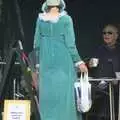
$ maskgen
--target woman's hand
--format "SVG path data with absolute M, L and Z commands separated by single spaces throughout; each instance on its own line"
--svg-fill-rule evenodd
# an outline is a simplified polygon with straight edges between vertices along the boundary
M 80 70 L 80 72 L 88 72 L 88 69 L 86 65 L 84 64 L 86 63 L 81 63 L 78 67 Z

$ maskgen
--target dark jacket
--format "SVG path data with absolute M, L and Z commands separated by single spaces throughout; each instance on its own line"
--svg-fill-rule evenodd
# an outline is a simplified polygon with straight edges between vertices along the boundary
M 99 63 L 97 67 L 98 68 L 95 68 L 91 69 L 91 76 L 98 77 L 109 77 L 107 78 L 115 77 L 115 72 L 120 72 L 120 45 L 118 44 L 116 44 L 116 47 L 112 49 L 107 46 L 107 45 L 104 44 L 102 45 L 95 50 L 95 52 L 92 57 L 98 58 L 99 59 Z
M 99 78 L 101 77 L 105 77 L 109 78 L 113 77 L 114 79 L 115 75 L 115 72 L 120 72 L 120 48 L 119 44 L 116 44 L 116 47 L 114 49 L 110 49 L 107 45 L 104 44 L 102 45 L 96 49 L 93 51 L 95 51 L 93 55 L 91 56 L 92 58 L 94 57 L 99 59 L 99 65 L 95 68 L 90 69 L 91 76 Z M 101 117 L 105 117 L 106 120 L 108 120 L 110 115 L 109 112 L 109 100 L 108 89 L 108 85 L 104 90 L 99 88 L 99 82 L 95 82 L 93 83 L 92 84 L 92 95 L 93 101 L 94 101 L 91 109 L 89 113 L 90 114 L 96 116 L 96 114 L 98 118 Z M 118 97 L 118 93 L 115 91 L 119 91 L 116 89 L 117 87 L 116 85 L 114 91 L 116 95 L 115 98 L 115 103 L 116 103 L 117 103 Z M 116 114 L 114 115 L 117 115 L 117 111 Z M 117 105 L 117 104 L 114 104 L 116 105 Z

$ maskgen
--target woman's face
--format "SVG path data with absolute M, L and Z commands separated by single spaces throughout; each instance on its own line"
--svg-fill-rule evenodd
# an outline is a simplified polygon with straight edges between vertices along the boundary
M 103 38 L 104 42 L 108 45 L 114 45 L 116 43 L 118 36 L 118 32 L 117 28 L 111 25 L 106 26 L 103 30 Z

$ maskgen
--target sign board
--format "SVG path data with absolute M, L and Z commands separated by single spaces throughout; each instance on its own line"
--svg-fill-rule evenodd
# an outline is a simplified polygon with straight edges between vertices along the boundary
M 4 107 L 3 120 L 30 120 L 30 100 L 5 100 L 4 103 Z

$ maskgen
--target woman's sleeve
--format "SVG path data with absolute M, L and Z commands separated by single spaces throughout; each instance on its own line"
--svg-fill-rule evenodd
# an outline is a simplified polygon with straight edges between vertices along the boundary
M 40 55 L 39 54 L 40 46 L 40 21 L 38 16 L 36 23 L 35 31 L 34 38 L 34 43 L 33 46 L 35 52 L 36 50 L 36 56 Z
M 40 21 L 38 16 L 36 23 L 35 30 L 34 39 L 33 48 L 33 52 L 34 56 L 33 54 L 31 58 L 34 62 L 34 66 L 33 64 L 34 67 L 32 67 L 32 71 L 36 71 L 36 64 L 39 64 L 39 58 L 40 44 L 40 32 L 41 34 L 40 27 Z
M 69 15 L 66 20 L 67 20 L 65 24 L 65 43 L 73 60 L 73 62 L 77 63 L 78 65 L 78 61 L 80 65 L 82 63 L 82 61 L 79 55 L 78 51 L 76 47 L 75 41 L 75 37 L 73 23 L 72 19 Z

